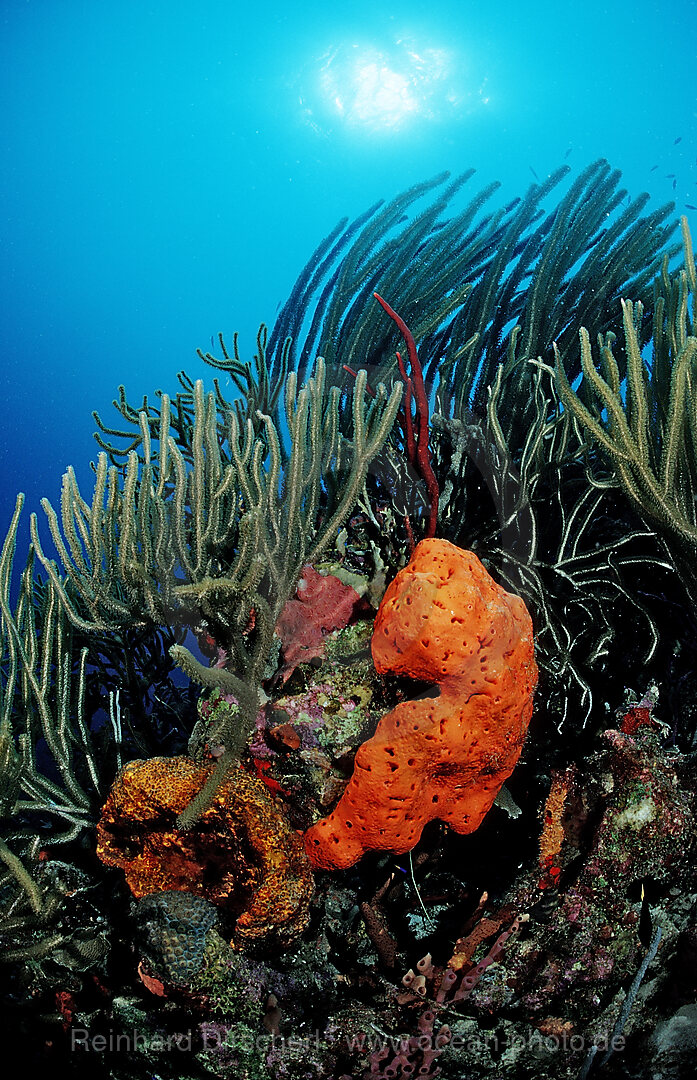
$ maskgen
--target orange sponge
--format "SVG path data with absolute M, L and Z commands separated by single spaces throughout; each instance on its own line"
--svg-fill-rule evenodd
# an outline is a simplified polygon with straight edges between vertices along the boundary
M 287 945 L 306 927 L 313 888 L 312 874 L 299 837 L 286 820 L 261 780 L 238 769 L 231 772 L 194 828 L 183 833 L 176 828 L 177 816 L 207 781 L 213 764 L 200 765 L 185 756 L 130 761 L 117 776 L 97 827 L 97 854 L 105 865 L 122 868 L 134 897 L 179 890 L 201 897 L 237 916 L 233 942 L 238 947 L 254 942 Z
M 426 824 L 434 818 L 448 823 L 457 833 L 472 833 L 479 825 L 518 760 L 532 712 L 532 701 L 537 679 L 531 619 L 523 601 L 495 583 L 476 556 L 441 539 L 424 539 L 416 548 L 410 562 L 387 588 L 375 621 L 371 652 L 377 670 L 433 682 L 441 693 L 402 703 L 381 719 L 374 737 L 358 748 L 352 777 L 335 811 L 309 829 L 304 840 L 310 861 L 316 868 L 339 869 L 351 866 L 367 851 L 407 852 L 417 843 Z

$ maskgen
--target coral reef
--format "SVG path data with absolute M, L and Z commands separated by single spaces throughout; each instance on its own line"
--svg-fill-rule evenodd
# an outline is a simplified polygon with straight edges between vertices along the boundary
M 121 867 L 134 897 L 180 889 L 237 913 L 232 937 L 240 943 L 291 941 L 306 925 L 313 886 L 312 877 L 299 836 L 290 828 L 261 781 L 237 769 L 220 788 L 212 806 L 205 810 L 197 828 L 183 832 L 176 828 L 176 817 L 205 780 L 212 766 L 198 765 L 188 758 L 154 759 L 130 762 L 117 777 L 97 827 L 97 854 L 105 865 Z
M 306 833 L 306 848 L 313 865 L 324 869 L 349 867 L 366 851 L 406 852 L 416 844 L 426 823 L 434 819 L 447 822 L 456 832 L 468 833 L 476 830 L 518 760 L 532 712 L 532 698 L 537 679 L 530 618 L 520 597 L 508 594 L 492 580 L 476 556 L 444 541 L 426 539 L 418 545 L 411 560 L 388 587 L 375 620 L 372 648 L 376 669 L 437 684 L 440 695 L 401 704 L 381 720 L 375 736 L 361 746 L 356 756 L 354 774 L 336 810 Z
M 69 468 L 57 511 L 43 502 L 58 562 L 53 560 L 34 517 L 27 563 L 13 572 L 22 495 L 0 551 L 0 954 L 5 988 L 0 1027 L 39 1073 L 111 1080 L 327 1079 L 414 1076 L 477 1080 L 635 1080 L 649 1069 L 677 1078 L 691 1063 L 697 992 L 695 513 L 695 433 L 689 398 L 695 377 L 694 258 L 685 223 L 680 265 L 670 206 L 645 211 L 648 195 L 628 200 L 615 171 L 597 161 L 562 189 L 566 168 L 497 209 L 493 184 L 456 208 L 473 174 L 425 182 L 333 231 L 306 266 L 270 334 L 261 327 L 253 362 L 219 338 L 222 358 L 199 354 L 226 375 L 234 400 L 180 373 L 177 393 L 132 405 L 120 388 L 115 428 L 99 418 L 93 495 L 86 500 Z
M 48 499 L 42 502 L 67 577 L 63 583 L 54 562 L 44 555 L 35 518 L 30 522 L 34 546 L 68 619 L 84 631 L 101 632 L 130 625 L 197 624 L 203 617 L 223 654 L 222 662 L 208 669 L 180 642 L 170 647 L 170 655 L 192 680 L 234 694 L 239 706 L 237 724 L 228 732 L 224 750 L 202 788 L 180 812 L 179 827 L 190 829 L 240 756 L 255 722 L 266 665 L 280 614 L 296 588 L 304 565 L 315 562 L 334 540 L 362 490 L 370 463 L 389 437 L 403 392 L 396 385 L 389 394 L 381 383 L 369 407 L 365 406 L 366 371 L 359 372 L 353 391 L 353 438 L 349 444 L 338 428 L 339 387 L 325 388 L 325 363 L 319 357 L 314 375 L 300 389 L 294 370 L 286 379 L 285 412 L 292 447 L 287 455 L 272 416 L 246 411 L 204 392 L 201 380 L 191 388 L 190 400 L 162 398 L 161 411 L 121 409 L 138 432 L 129 442 L 123 486 L 119 486 L 117 465 L 121 451 L 115 445 L 98 456 L 92 511 L 88 516 L 72 468 L 64 475 L 61 502 L 61 525 Z M 319 512 L 330 474 L 342 478 L 330 510 L 320 521 Z M 186 456 L 169 433 L 173 429 L 185 432 Z

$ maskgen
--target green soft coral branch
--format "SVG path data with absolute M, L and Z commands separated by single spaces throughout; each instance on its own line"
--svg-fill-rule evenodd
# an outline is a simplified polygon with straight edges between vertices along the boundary
M 587 388 L 584 398 L 571 387 L 559 350 L 555 347 L 555 379 L 560 398 L 568 410 L 606 454 L 624 491 L 646 519 L 659 525 L 669 546 L 678 542 L 674 555 L 677 567 L 686 582 L 695 578 L 691 568 L 697 548 L 697 510 L 694 503 L 697 480 L 697 403 L 693 392 L 697 369 L 697 337 L 693 332 L 692 316 L 696 279 L 692 245 L 687 222 L 683 217 L 684 266 L 671 276 L 665 263 L 657 281 L 651 364 L 642 357 L 640 330 L 643 313 L 642 304 L 621 300 L 625 359 L 624 378 L 613 352 L 614 336 L 599 337 L 599 363 L 595 362 L 589 334 L 584 327 L 579 330 L 583 379 Z
M 608 417 L 605 421 L 594 416 L 569 385 L 557 351 L 555 358 L 555 375 L 561 400 L 610 457 L 624 489 L 644 516 L 664 526 L 691 543 L 697 543 L 697 525 L 687 517 L 686 503 L 676 485 L 679 479 L 678 461 L 684 452 L 687 402 L 687 371 L 697 357 L 697 338 L 689 338 L 675 361 L 665 428 L 656 442 L 649 437 L 645 394 L 640 398 L 641 404 L 631 416 L 621 397 L 599 373 L 593 363 L 590 339 L 583 327 L 580 332 L 583 373 Z M 639 353 L 637 340 L 629 338 L 628 351 L 635 347 Z M 659 463 L 656 469 L 652 463 L 653 454 L 659 454 Z
M 227 644 L 238 673 L 202 666 L 183 646 L 175 646 L 169 653 L 190 677 L 205 686 L 214 686 L 236 698 L 240 707 L 235 730 L 224 733 L 225 749 L 205 784 L 178 818 L 178 827 L 187 830 L 198 820 L 239 758 L 255 722 L 263 673 L 280 613 L 295 588 L 304 564 L 315 562 L 335 537 L 351 511 L 363 487 L 369 465 L 384 444 L 392 428 L 402 396 L 402 387 L 396 384 L 389 396 L 381 384 L 374 400 L 366 412 L 366 371 L 359 372 L 354 388 L 352 458 L 346 482 L 325 526 L 315 534 L 314 526 L 324 473 L 338 458 L 341 444 L 338 429 L 338 391 L 332 387 L 325 407 L 325 368 L 319 359 L 315 376 L 298 392 L 295 372 L 288 375 L 285 404 L 292 448 L 281 486 L 280 440 L 271 416 L 261 416 L 266 439 L 254 438 L 250 424 L 242 437 L 236 416 L 232 414 L 230 443 L 240 489 L 255 521 L 244 530 L 253 539 L 254 561 L 244 578 L 231 582 L 224 577 L 177 588 L 178 599 L 196 600 L 203 609 L 213 610 L 215 600 L 229 589 L 239 600 L 235 631 Z M 251 649 L 244 642 L 245 624 L 253 610 L 255 617 Z M 270 458 L 267 471 L 261 467 L 267 450 Z M 266 582 L 267 596 L 261 593 L 262 578 Z

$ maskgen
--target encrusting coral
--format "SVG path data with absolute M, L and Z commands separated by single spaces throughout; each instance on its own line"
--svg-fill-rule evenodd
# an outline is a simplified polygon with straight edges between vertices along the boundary
M 472 833 L 479 825 L 518 760 L 532 712 L 532 699 L 537 680 L 531 620 L 522 600 L 496 584 L 475 555 L 440 539 L 424 539 L 417 547 L 411 560 L 388 587 L 375 621 L 371 648 L 376 669 L 437 684 L 440 694 L 402 703 L 381 719 L 374 737 L 359 747 L 352 778 L 336 810 L 306 832 L 306 849 L 313 866 L 329 870 L 351 866 L 367 851 L 389 850 L 401 854 L 413 848 L 427 822 L 437 819 L 448 823 L 457 833 Z
M 148 895 L 140 900 L 135 907 L 136 939 L 144 956 L 146 968 L 153 970 L 156 978 L 161 977 L 169 985 L 186 987 L 192 983 L 204 965 L 209 932 L 219 925 L 218 910 L 204 899 L 189 892 L 173 890 Z M 138 974 L 146 986 L 153 990 L 151 978 L 145 972 L 142 959 Z
M 232 940 L 238 944 L 265 941 L 287 944 L 306 927 L 314 880 L 298 835 L 293 831 L 260 780 L 238 769 L 229 774 L 195 828 L 182 833 L 176 827 L 176 817 L 209 775 L 211 766 L 198 764 L 186 757 L 133 760 L 118 775 L 98 823 L 98 855 L 104 864 L 123 868 L 130 889 L 136 897 L 173 890 L 186 891 L 238 914 Z

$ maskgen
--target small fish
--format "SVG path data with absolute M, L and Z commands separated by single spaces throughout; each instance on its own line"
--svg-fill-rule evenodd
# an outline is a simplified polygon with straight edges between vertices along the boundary
M 677 187 L 677 180 L 673 178 L 672 185 L 673 190 L 675 190 Z
M 639 939 L 642 945 L 647 949 L 652 939 L 653 931 L 653 922 L 647 896 L 643 881 L 641 887 L 641 906 L 638 930 Z
M 677 175 L 675 174 L 666 174 L 666 177 L 664 178 L 673 178 Z
M 652 172 L 658 169 L 658 164 L 655 165 L 650 168 L 650 172 Z
M 572 151 L 572 147 L 569 147 L 566 151 L 564 155 L 564 160 L 566 160 L 570 155 Z
M 672 145 L 676 145 L 681 142 L 682 138 L 683 137 L 679 136 L 674 140 L 674 144 Z
M 532 166 L 529 166 L 530 171 L 537 182 L 539 179 L 538 175 L 535 171 Z
M 692 204 L 686 203 L 684 204 L 687 209 L 693 210 L 697 210 L 697 206 L 696 206 Z
M 211 343 L 211 348 L 214 349 L 215 347 L 214 337 L 212 334 L 210 339 Z

